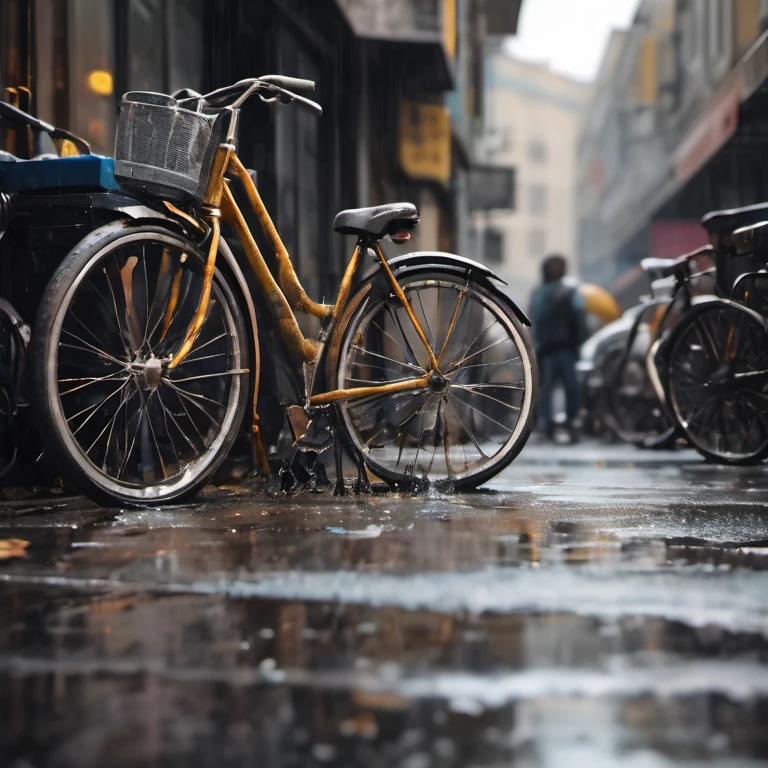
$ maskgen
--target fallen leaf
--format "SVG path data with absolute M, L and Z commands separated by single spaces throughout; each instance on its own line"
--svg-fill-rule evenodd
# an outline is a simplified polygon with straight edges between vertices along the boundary
M 24 557 L 26 554 L 26 550 L 29 545 L 28 541 L 21 539 L 0 539 L 0 560 L 10 559 L 16 557 Z

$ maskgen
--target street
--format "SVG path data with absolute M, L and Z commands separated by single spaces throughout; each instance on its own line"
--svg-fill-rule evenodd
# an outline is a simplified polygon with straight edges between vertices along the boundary
M 768 757 L 768 477 L 763 469 L 706 466 L 692 451 L 646 452 L 622 445 L 553 446 L 532 441 L 517 461 L 483 491 L 472 494 L 414 497 L 378 492 L 369 497 L 334 498 L 328 493 L 271 498 L 246 487 L 209 489 L 190 505 L 143 511 L 102 510 L 79 498 L 16 499 L 0 508 L 0 539 L 22 539 L 30 544 L 0 565 L 0 766 L 11 768 L 47 766 L 348 766 L 420 768 L 443 766 L 579 766 L 756 765 Z

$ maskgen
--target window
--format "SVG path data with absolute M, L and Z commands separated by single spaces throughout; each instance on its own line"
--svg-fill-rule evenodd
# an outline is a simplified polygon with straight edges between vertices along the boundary
M 542 185 L 532 185 L 530 188 L 530 213 L 536 215 L 543 215 L 547 213 L 548 191 L 546 187 Z
M 684 59 L 689 63 L 698 63 L 704 31 L 701 29 L 702 13 L 704 6 L 699 0 L 686 0 L 681 9 L 682 48 Z
M 146 90 L 163 92 L 165 88 L 165 45 L 163 8 L 160 0 L 135 0 L 128 5 L 128 87 L 132 90 Z
M 516 172 L 514 168 L 506 168 L 487 166 L 475 166 L 472 170 L 470 176 L 470 203 L 473 211 L 504 210 L 514 210 L 516 206 Z
M 533 259 L 540 259 L 545 256 L 547 248 L 547 243 L 546 232 L 539 228 L 534 228 L 528 231 L 528 246 L 529 256 Z
M 115 100 L 113 81 L 115 67 L 113 39 L 115 27 L 112 3 L 94 3 L 89 0 L 73 0 L 67 4 L 70 35 L 69 44 L 69 92 L 70 130 L 89 141 L 96 152 L 111 154 L 114 139 L 115 119 Z
M 503 262 L 504 256 L 504 233 L 494 228 L 489 228 L 485 230 L 484 257 L 485 264 L 499 264 Z
M 543 141 L 534 138 L 529 145 L 529 157 L 531 161 L 540 164 L 546 163 L 548 154 L 547 147 Z

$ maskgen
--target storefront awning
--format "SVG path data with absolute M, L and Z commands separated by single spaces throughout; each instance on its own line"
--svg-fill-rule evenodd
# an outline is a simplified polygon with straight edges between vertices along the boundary
M 456 0 L 360 0 L 336 0 L 338 6 L 357 37 L 386 44 L 408 44 L 410 64 L 426 73 L 434 90 L 447 90 L 453 87 L 454 68 L 456 48 Z

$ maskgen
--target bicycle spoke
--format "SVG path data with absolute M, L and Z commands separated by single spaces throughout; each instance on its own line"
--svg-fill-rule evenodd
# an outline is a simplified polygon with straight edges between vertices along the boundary
M 422 302 L 420 289 L 416 289 L 417 296 L 427 330 L 429 334 L 429 338 L 432 339 L 430 343 L 434 350 L 436 346 L 436 340 L 431 330 L 427 315 Z
M 90 405 L 72 416 L 66 419 L 67 423 L 71 422 L 71 421 L 89 411 L 94 411 L 88 417 L 77 429 L 73 434 L 74 436 L 87 423 L 98 410 L 102 406 L 109 400 L 123 390 L 127 385 L 129 381 L 125 381 L 120 387 L 105 398 L 105 399 Z
M 212 378 L 219 378 L 227 376 L 233 376 L 247 374 L 251 371 L 248 369 L 232 369 L 234 370 L 221 372 L 178 378 L 171 379 L 174 383 L 191 381 Z
M 89 386 L 111 380 L 126 381 L 131 377 L 129 376 L 122 378 L 114 378 L 121 372 L 115 372 L 102 377 L 85 377 L 77 378 L 59 379 L 59 384 L 78 381 L 82 381 L 87 382 L 80 385 L 64 391 L 60 391 L 60 396 L 68 395 Z
M 382 333 L 392 340 L 393 343 L 402 351 L 404 356 L 407 358 L 408 354 L 404 348 L 398 343 L 394 337 L 385 330 L 378 325 L 373 319 L 369 322 Z M 422 371 L 426 369 L 424 369 L 418 365 L 418 360 L 414 358 L 416 365 L 411 365 L 411 367 L 417 368 Z
M 107 430 L 109 428 L 114 426 L 114 423 L 121 408 L 122 408 L 126 398 L 124 397 L 125 393 L 124 389 L 121 388 L 122 395 L 120 404 L 115 416 L 107 422 L 101 431 L 91 444 L 85 451 L 86 455 L 90 455 L 91 450 L 95 447 L 99 440 Z M 111 428 L 110 433 L 111 435 Z
M 389 428 L 400 430 L 417 414 L 425 402 L 426 396 L 424 396 L 420 403 L 416 404 L 417 408 L 402 421 L 395 425 L 386 424 L 373 435 L 368 437 L 365 441 L 369 444 L 384 431 Z
M 109 447 L 116 422 L 121 411 L 125 406 L 127 415 L 127 405 L 135 394 L 135 389 L 128 396 L 121 399 L 121 403 L 112 419 L 109 434 L 107 438 L 104 457 L 102 465 L 102 471 L 106 472 L 106 466 L 109 453 Z
M 142 419 L 144 415 L 144 408 L 140 405 L 136 412 L 126 424 L 125 435 L 125 451 L 123 461 L 117 473 L 117 480 L 121 480 L 132 454 L 141 425 Z M 131 422 L 138 416 L 139 417 L 137 423 L 131 443 L 129 448 L 127 444 L 129 427 Z
M 116 295 L 115 294 L 111 279 L 106 267 L 104 267 L 103 270 L 110 293 L 114 310 L 114 316 L 125 352 L 127 356 L 131 356 L 131 350 L 128 343 L 127 334 L 124 330 L 121 322 L 120 321 L 120 314 L 117 307 Z M 100 294 L 97 290 L 97 295 L 101 295 Z
M 164 403 L 160 394 L 158 396 L 158 401 L 162 409 L 163 409 L 164 419 L 166 419 L 166 430 L 169 434 L 167 423 L 167 417 L 169 417 L 181 435 L 190 447 L 195 453 L 199 453 L 199 450 L 181 427 L 173 414 Z M 171 440 L 171 444 L 177 457 L 179 457 L 174 444 Z M 180 459 L 177 463 L 181 464 Z M 201 441 L 203 437 L 200 435 Z
M 165 465 L 155 433 L 152 418 L 147 418 L 147 422 L 155 448 L 160 464 L 161 469 L 163 473 L 163 479 L 167 479 L 168 474 Z M 149 403 L 155 393 L 153 391 L 147 399 L 146 410 L 149 411 Z
M 514 430 L 503 424 L 499 422 L 485 412 L 480 410 L 471 404 L 465 401 L 460 399 L 457 394 L 453 395 L 458 398 L 461 403 L 466 406 L 478 413 L 482 416 L 500 427 L 511 434 Z
M 439 437 L 440 431 L 439 426 L 443 419 L 442 412 L 444 407 L 442 397 L 438 403 L 435 425 L 434 444 L 434 450 L 427 470 L 427 474 L 431 473 L 437 453 L 438 447 L 440 442 Z
M 424 412 L 420 410 L 419 413 L 421 416 L 420 432 L 416 447 L 416 452 L 411 469 L 411 477 L 414 477 L 418 467 L 418 459 L 424 437 L 425 430 L 424 417 Z
M 79 347 L 60 341 L 59 345 L 68 348 L 77 349 L 81 351 L 94 353 L 98 356 L 110 361 L 122 367 L 125 367 L 127 361 L 122 361 L 106 353 L 75 334 L 68 329 L 62 328 L 62 333 L 66 333 L 86 345 L 86 348 Z
M 498 365 L 504 365 L 511 364 L 517 362 L 521 362 L 521 358 L 518 356 L 507 360 L 497 361 L 492 361 L 485 363 L 480 363 L 469 365 L 462 365 L 461 369 L 465 371 L 474 368 L 484 367 Z
M 388 313 L 397 327 L 409 353 L 414 362 L 418 365 L 419 361 L 406 335 L 403 327 L 396 310 L 393 311 L 389 305 L 385 303 L 385 307 Z
M 401 366 L 417 371 L 421 373 L 425 373 L 425 370 L 419 366 L 397 360 L 371 351 L 356 345 L 351 345 L 350 348 L 356 351 L 359 351 L 371 356 L 394 363 Z M 371 364 L 365 364 L 361 363 L 361 365 L 367 365 L 371 367 Z
M 508 338 L 501 338 L 495 342 L 472 354 L 464 358 L 457 363 L 445 373 L 447 375 L 459 369 L 465 361 L 496 347 L 503 343 L 512 341 Z
M 523 386 L 523 382 L 518 383 L 489 383 L 467 384 L 460 384 L 456 383 L 452 386 L 459 386 L 465 389 L 480 389 L 484 388 L 491 389 L 507 389 L 515 391 L 525 391 L 525 387 Z
M 497 403 L 512 410 L 519 412 L 522 409 L 518 406 L 515 406 L 507 403 L 483 392 L 478 392 L 468 388 L 461 385 L 454 384 L 451 388 L 468 389 L 469 394 L 473 394 L 479 396 L 484 397 Z
M 448 347 L 452 335 L 457 322 L 458 318 L 466 292 L 464 291 L 459 291 L 457 300 L 446 335 L 444 342 L 438 356 L 437 361 L 439 366 Z
M 477 335 L 469 345 L 465 347 L 464 353 L 465 357 L 457 363 L 455 363 L 451 370 L 452 370 L 459 365 L 465 360 L 470 358 L 478 354 L 477 352 L 467 357 L 468 353 L 481 338 L 496 325 L 498 324 L 498 319 L 494 318 L 492 323 Z M 467 322 L 467 331 L 471 325 Z
M 446 465 L 446 469 L 449 479 L 455 478 L 455 472 L 453 468 L 450 456 L 450 438 L 449 431 L 445 414 L 445 407 L 442 407 L 441 414 L 443 437 L 443 445 Z
M 141 348 L 139 342 L 142 336 L 133 298 L 133 275 L 138 259 L 135 255 L 128 258 L 123 266 L 119 268 L 121 285 L 122 285 L 125 307 L 127 328 L 130 336 L 133 350 L 138 352 Z
M 714 338 L 711 334 L 711 330 L 706 327 L 706 325 L 701 316 L 696 319 L 694 324 L 708 356 L 717 361 L 720 360 L 717 347 Z
M 218 407 L 221 405 L 217 403 L 209 398 L 191 393 L 189 393 L 176 386 L 171 382 L 164 379 L 164 383 L 168 384 L 171 388 L 195 406 L 207 416 L 216 427 L 220 427 L 221 425 L 194 397 L 198 397 L 204 400 L 212 403 Z
M 205 447 L 206 441 L 188 410 L 179 392 L 174 392 L 177 399 L 188 420 L 202 442 Z
M 492 458 L 484 452 L 472 430 L 468 429 L 459 415 L 449 397 L 448 399 L 448 403 L 461 427 L 466 433 L 482 458 L 487 459 Z M 466 462 L 466 452 L 465 454 L 465 464 Z
M 151 307 L 147 310 L 147 320 L 144 343 L 148 345 L 150 352 L 154 354 L 152 340 L 165 315 L 165 309 L 169 304 L 171 287 L 173 280 L 173 264 L 169 248 L 165 247 L 163 251 Z M 152 317 L 156 318 L 152 325 Z M 157 301 L 160 296 L 163 301 Z

